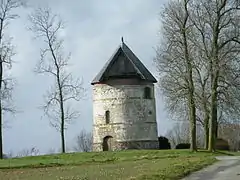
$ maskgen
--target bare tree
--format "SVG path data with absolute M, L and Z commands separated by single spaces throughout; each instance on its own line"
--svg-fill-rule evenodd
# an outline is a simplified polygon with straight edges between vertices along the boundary
M 240 27 L 239 0 L 218 0 L 214 1 L 202 0 L 199 1 L 191 0 L 172 1 L 165 10 L 163 19 L 164 37 L 160 47 L 157 52 L 157 66 L 160 73 L 160 86 L 167 101 L 167 107 L 172 115 L 176 115 L 182 119 L 190 118 L 189 103 L 189 77 L 190 73 L 184 63 L 184 49 L 184 37 L 178 35 L 184 35 L 179 27 L 182 25 L 181 18 L 185 16 L 183 3 L 187 7 L 188 23 L 188 28 L 185 29 L 188 44 L 189 56 L 191 60 L 193 86 L 194 88 L 193 99 L 195 100 L 196 116 L 196 121 L 200 122 L 204 128 L 205 134 L 205 147 L 211 151 L 214 150 L 214 146 L 218 131 L 217 128 L 220 123 L 224 121 L 237 121 L 240 114 L 240 98 L 239 94 L 240 90 L 240 68 L 239 64 L 240 40 Z M 167 38 L 168 36 L 173 38 Z
M 176 108 L 182 108 L 187 109 L 187 116 L 191 125 L 190 131 L 191 141 L 191 150 L 196 152 L 196 106 L 194 94 L 195 94 L 195 87 L 193 78 L 194 64 L 194 52 L 195 50 L 192 45 L 191 39 L 194 35 L 192 26 L 191 22 L 189 18 L 189 0 L 183 0 L 179 1 L 170 1 L 163 11 L 162 21 L 163 31 L 163 41 L 161 42 L 162 46 L 158 48 L 157 53 L 156 61 L 159 73 L 161 77 L 160 80 L 160 85 L 163 92 L 170 107 L 170 111 Z
M 17 157 L 22 157 L 31 156 L 35 156 L 39 155 L 39 149 L 38 149 L 35 147 L 28 149 L 24 149 L 17 153 Z
M 171 143 L 171 147 L 177 147 L 175 146 L 181 143 L 189 143 L 190 141 L 189 134 L 190 130 L 189 126 L 189 122 L 178 122 L 169 130 L 168 130 L 165 136 L 168 138 L 170 143 Z M 203 129 L 201 125 L 202 124 L 197 124 L 196 132 L 196 138 L 197 146 L 198 148 L 202 148 L 204 145 L 204 136 Z
M 170 130 L 168 130 L 165 136 L 168 138 L 170 143 L 171 143 L 171 147 L 176 147 L 177 144 L 182 143 L 189 143 L 189 126 L 187 125 L 183 122 L 184 123 L 178 123 L 173 126 Z
M 74 146 L 74 150 L 78 152 L 90 152 L 92 150 L 92 146 L 93 140 L 92 133 L 90 132 L 85 131 L 87 130 L 80 130 L 82 131 L 78 134 L 80 135 L 77 135 L 76 140 L 76 145 Z
M 80 101 L 84 94 L 84 90 L 82 80 L 78 79 L 74 79 L 73 74 L 69 70 L 69 60 L 70 56 L 64 54 L 63 38 L 62 40 L 59 36 L 59 33 L 64 29 L 63 22 L 59 16 L 53 13 L 50 8 L 38 8 L 31 14 L 29 16 L 30 21 L 32 25 L 29 29 L 35 33 L 36 37 L 41 38 L 45 44 L 45 47 L 41 51 L 41 57 L 36 70 L 37 73 L 43 73 L 53 78 L 53 84 L 50 89 L 45 96 L 45 104 L 43 107 L 45 115 L 49 118 L 51 125 L 59 131 L 61 135 L 62 153 L 65 153 L 65 130 L 70 123 L 79 116 L 79 112 L 71 107 L 71 103 L 74 101 Z
M 18 17 L 14 12 L 14 10 L 18 8 L 22 5 L 23 1 L 19 0 L 1 0 L 0 3 L 0 157 L 2 160 L 3 156 L 3 144 L 2 140 L 3 118 L 3 113 L 6 112 L 14 113 L 16 111 L 15 110 L 12 105 L 12 100 L 13 80 L 9 75 L 7 70 L 11 69 L 13 60 L 12 59 L 15 54 L 14 49 L 14 47 L 11 42 L 11 38 L 7 36 L 7 33 L 6 33 L 8 26 L 10 22 Z
M 226 114 L 230 109 L 236 112 L 236 110 L 239 112 L 239 102 L 239 96 L 236 98 L 238 94 L 240 85 L 239 75 L 239 71 L 240 33 L 239 31 L 240 27 L 239 19 L 240 17 L 239 13 L 240 7 L 239 1 L 233 0 L 219 0 L 213 1 L 202 0 L 198 1 L 193 1 L 192 6 L 191 20 L 192 20 L 200 41 L 195 42 L 201 42 L 201 46 L 198 46 L 198 50 L 202 56 L 206 59 L 208 71 L 210 75 L 210 116 L 209 131 L 210 129 L 209 140 L 209 144 L 208 148 L 210 151 L 214 150 L 214 146 L 217 133 L 217 122 L 219 114 L 217 110 L 221 108 Z M 221 103 L 230 105 L 231 108 L 222 107 Z M 228 96 L 232 100 L 233 96 L 235 101 L 228 101 Z

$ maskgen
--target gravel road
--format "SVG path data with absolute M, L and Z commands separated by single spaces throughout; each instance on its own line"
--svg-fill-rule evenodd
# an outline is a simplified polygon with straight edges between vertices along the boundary
M 219 161 L 216 163 L 199 171 L 198 171 L 183 179 L 181 180 L 240 180 L 240 156 L 220 156 L 215 158 L 221 161 Z

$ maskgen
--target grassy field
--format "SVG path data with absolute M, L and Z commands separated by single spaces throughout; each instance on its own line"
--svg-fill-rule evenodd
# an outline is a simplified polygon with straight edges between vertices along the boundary
M 141 150 L 135 151 L 131 151 L 111 152 L 89 153 L 77 153 L 42 156 L 0 160 L 0 179 L 3 180 L 76 180 L 111 180 L 150 179 L 155 180 L 153 179 L 167 180 L 178 179 L 185 176 L 191 172 L 211 164 L 216 161 L 214 156 L 219 155 L 205 152 L 192 153 L 186 150 Z

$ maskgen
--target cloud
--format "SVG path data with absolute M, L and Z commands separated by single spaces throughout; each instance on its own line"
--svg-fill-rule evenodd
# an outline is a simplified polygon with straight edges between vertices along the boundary
M 155 74 L 155 68 L 152 62 L 154 55 L 153 47 L 157 45 L 158 39 L 157 35 L 159 28 L 158 13 L 164 1 L 155 0 L 147 1 L 132 0 L 132 1 L 125 0 L 121 1 L 113 0 L 107 0 L 103 1 L 93 0 L 86 1 L 82 0 L 67 1 L 63 0 L 43 0 L 41 1 L 31 1 L 30 6 L 35 7 L 47 4 L 66 21 L 66 28 L 63 34 L 66 51 L 72 53 L 71 60 L 73 73 L 78 76 L 84 79 L 84 86 L 89 90 L 88 95 L 86 100 L 76 105 L 81 112 L 81 117 L 77 120 L 73 126 L 70 126 L 67 132 L 67 145 L 71 146 L 74 138 L 77 134 L 83 128 L 91 131 L 92 121 L 92 92 L 90 82 L 109 58 L 120 43 L 121 36 L 123 36 L 126 42 L 147 67 Z M 43 101 L 42 96 L 49 87 L 51 83 L 50 79 L 46 76 L 33 74 L 33 70 L 39 58 L 39 49 L 42 45 L 39 40 L 33 40 L 33 34 L 27 30 L 28 23 L 27 16 L 32 8 L 19 10 L 21 18 L 12 22 L 9 33 L 14 37 L 13 43 L 16 45 L 18 53 L 15 58 L 17 62 L 12 69 L 12 73 L 18 80 L 18 85 L 14 93 L 16 106 L 20 108 L 23 112 L 17 115 L 14 119 L 10 121 L 11 128 L 4 131 L 4 152 L 12 150 L 16 152 L 24 148 L 37 146 L 41 152 L 46 152 L 49 148 L 60 147 L 60 136 L 54 129 L 49 127 L 48 119 L 42 118 L 42 111 L 37 108 Z M 163 134 L 167 126 L 169 127 L 171 123 L 164 121 L 166 115 L 163 109 L 163 103 L 157 100 L 158 110 L 158 117 L 160 134 Z

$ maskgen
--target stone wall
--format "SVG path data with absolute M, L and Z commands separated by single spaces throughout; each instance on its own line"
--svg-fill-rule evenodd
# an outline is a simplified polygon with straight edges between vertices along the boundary
M 109 136 L 113 137 L 114 144 L 112 149 L 119 149 L 119 147 L 125 148 L 126 146 L 122 144 L 129 142 L 142 142 L 140 147 L 144 149 L 156 145 L 145 145 L 152 141 L 155 142 L 158 140 L 157 135 L 156 110 L 155 105 L 154 88 L 154 84 L 137 84 L 131 83 L 125 85 L 121 85 L 122 81 L 121 83 L 96 84 L 93 88 L 93 114 L 94 118 L 93 127 L 93 150 L 98 151 L 102 145 L 103 139 L 104 137 Z M 144 87 L 150 87 L 151 91 L 151 99 L 144 99 Z M 110 120 L 109 124 L 106 124 L 106 119 L 105 114 L 106 110 L 110 112 Z
M 130 149 L 159 149 L 159 143 L 160 142 L 152 140 L 154 141 L 135 141 L 121 142 L 117 142 L 115 141 L 114 145 L 112 150 L 115 151 Z M 93 151 L 102 151 L 102 143 L 96 143 L 94 144 L 93 145 Z

